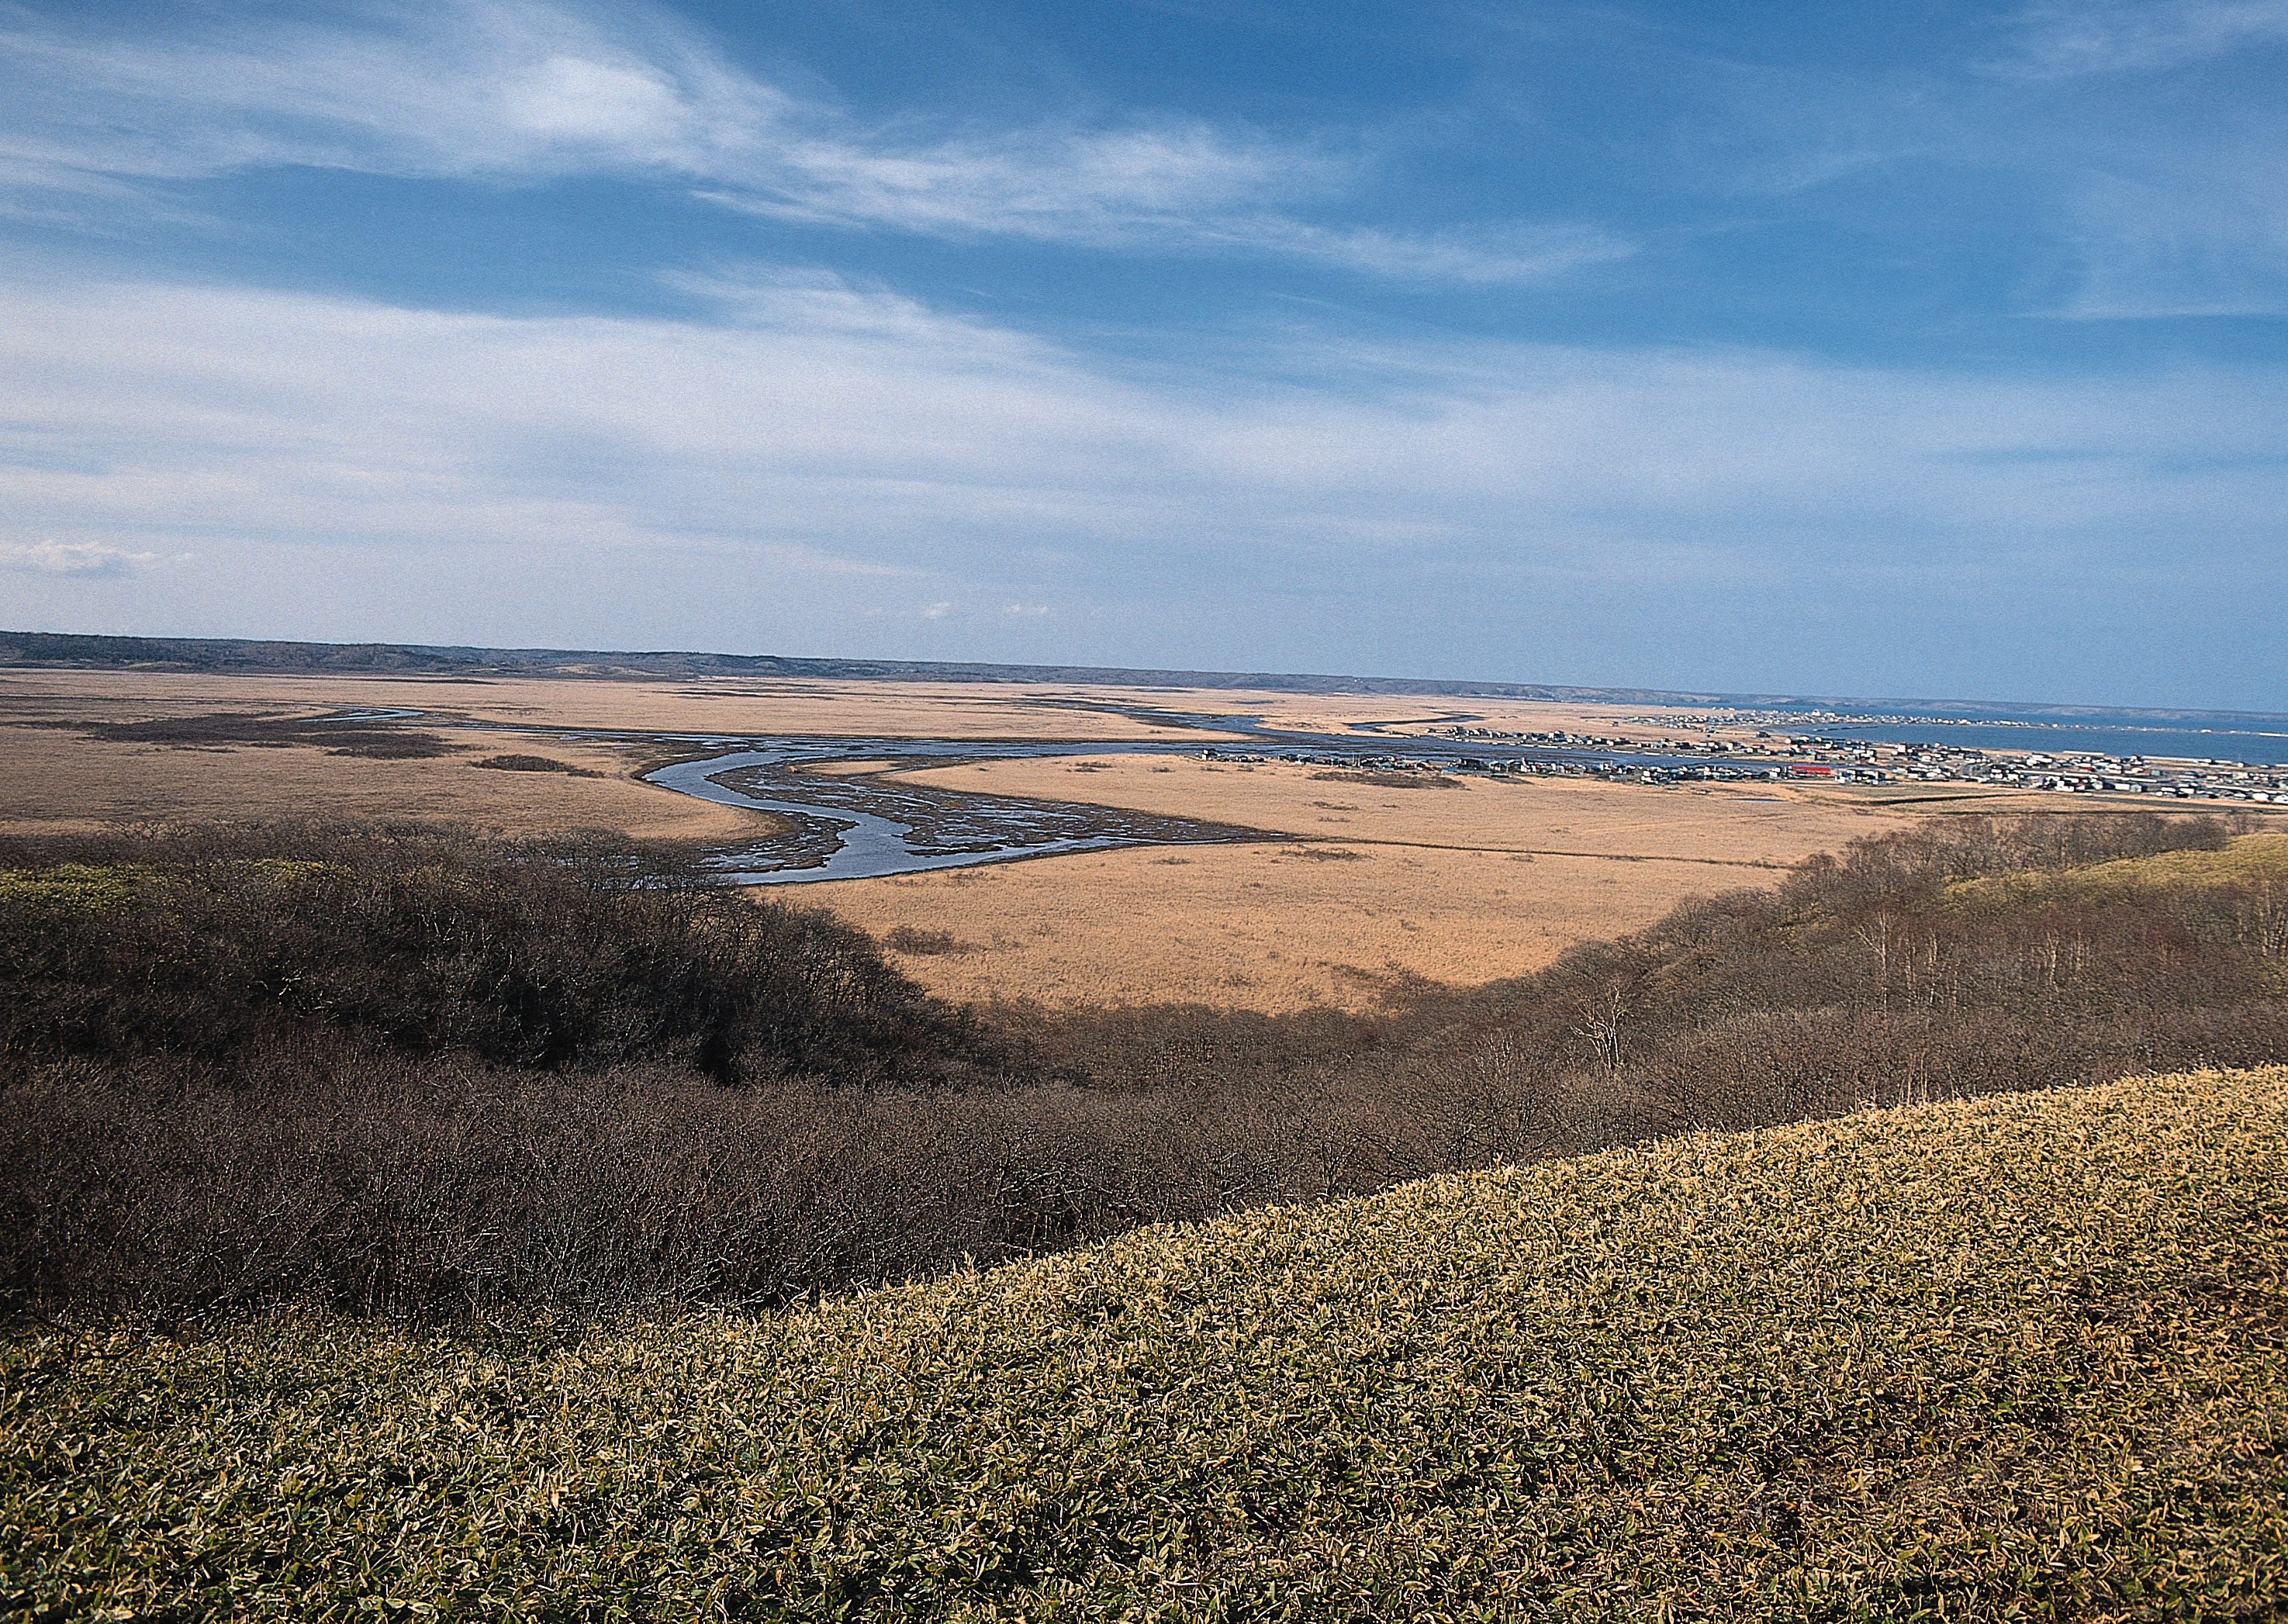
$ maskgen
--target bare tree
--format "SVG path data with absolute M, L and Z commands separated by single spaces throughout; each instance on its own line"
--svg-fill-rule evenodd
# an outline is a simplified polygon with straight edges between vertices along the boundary
M 1855 931 L 1857 937 L 1877 958 L 1880 980 L 1879 997 L 1879 1007 L 1884 1013 L 1888 1013 L 1889 980 L 1895 946 L 1900 936 L 1900 922 L 1895 909 L 1882 906 Z
M 1617 1083 L 1623 1075 L 1625 1055 L 1624 1023 L 1631 1010 L 1629 982 L 1617 976 L 1583 993 L 1583 1019 L 1575 1033 L 1588 1042 L 1596 1058 L 1612 1081 Z

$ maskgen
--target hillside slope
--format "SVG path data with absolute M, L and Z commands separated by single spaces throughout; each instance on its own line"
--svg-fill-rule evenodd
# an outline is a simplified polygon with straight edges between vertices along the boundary
M 767 1317 L 455 1338 L 312 1319 L 258 1320 L 195 1345 L 21 1334 L 6 1347 L 0 1552 L 17 1616 L 349 1615 L 361 1607 L 471 1618 L 793 1616 L 1470 1617 L 1485 1615 L 1884 1618 L 2267 1617 L 2287 1588 L 2288 1067 L 1928 1105 L 1418 1184 L 1376 1198 L 1144 1232 L 1091 1250 Z

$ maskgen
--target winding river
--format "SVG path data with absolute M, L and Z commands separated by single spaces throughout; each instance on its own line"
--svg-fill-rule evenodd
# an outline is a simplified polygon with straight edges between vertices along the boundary
M 1260 760 L 1270 751 L 1332 765 L 1372 765 L 1398 745 L 1412 761 L 1458 760 L 1482 755 L 1487 747 L 1450 740 L 1289 733 L 1265 726 L 1259 717 L 1136 709 L 1134 719 L 1201 729 L 1198 739 L 1040 741 L 677 734 L 540 726 L 520 729 L 441 718 L 418 710 L 364 709 L 323 718 L 348 723 L 418 722 L 426 726 L 527 732 L 534 738 L 666 746 L 691 756 L 643 773 L 643 780 L 717 804 L 770 813 L 785 826 L 767 838 L 710 856 L 706 865 L 729 884 L 770 885 L 884 876 L 1127 846 L 1202 844 L 1292 838 L 1249 828 L 1080 803 L 1029 799 L 916 784 L 896 776 L 901 769 L 1026 757 L 1191 753 Z M 1611 759 L 1610 752 L 1504 746 L 1498 754 L 1582 762 Z M 841 763 L 868 763 L 871 770 L 853 774 L 818 771 Z
M 1168 750 L 1166 743 L 980 744 L 956 741 L 874 741 L 821 747 L 784 741 L 669 764 L 644 775 L 647 781 L 716 804 L 770 812 L 789 823 L 786 832 L 707 860 L 730 883 L 760 885 L 880 876 L 1138 844 L 1190 844 L 1271 838 L 1260 831 L 1123 810 L 909 786 L 881 780 L 876 773 L 846 777 L 801 771 L 841 760 L 890 760 L 900 766 L 935 765 L 950 760 Z

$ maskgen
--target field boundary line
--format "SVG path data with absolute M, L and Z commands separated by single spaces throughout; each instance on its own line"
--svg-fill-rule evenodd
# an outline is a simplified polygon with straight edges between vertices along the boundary
M 1550 849 L 1406 841 L 1361 836 L 1341 837 L 1310 836 L 1283 836 L 1292 844 L 1325 845 L 1365 844 L 1467 852 L 1540 855 L 1631 862 L 1663 862 L 1745 867 L 1771 871 L 1790 869 L 1793 864 L 1759 860 L 1732 860 L 1668 855 L 1586 852 Z

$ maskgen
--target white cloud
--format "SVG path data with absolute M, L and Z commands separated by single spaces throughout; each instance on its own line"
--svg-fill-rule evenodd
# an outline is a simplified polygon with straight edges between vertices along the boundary
M 653 71 L 558 53 L 506 86 L 501 107 L 507 123 L 544 139 L 598 143 L 624 149 L 656 149 L 674 144 L 687 109 L 678 88 Z
M 1377 275 L 1481 282 L 1537 281 L 1629 251 L 1617 236 L 1574 227 L 1472 226 L 1418 237 L 1320 227 L 1296 218 L 1296 209 L 1338 200 L 1363 167 L 1357 155 L 1187 117 L 1143 116 L 1111 128 L 1054 123 L 990 133 L 866 128 L 817 98 L 802 99 L 741 70 L 688 27 L 640 4 L 592 12 L 537 0 L 453 0 L 432 6 L 370 5 L 334 11 L 324 21 L 211 24 L 166 38 L 26 20 L 0 30 L 0 208 L 42 218 L 67 214 L 99 184 L 113 188 L 101 208 L 115 210 L 122 180 L 183 180 L 265 167 L 303 165 L 405 176 L 515 178 L 597 171 L 651 177 L 741 211 L 811 222 L 960 237 L 1006 236 L 1097 246 L 1293 256 Z
M 1936 626 L 1964 645 L 2117 662 L 2141 649 L 2189 678 L 2183 634 L 2249 602 L 2248 583 L 2288 574 L 2288 379 L 2217 367 L 2038 383 L 1847 367 L 1764 353 L 1359 344 L 1306 334 L 1196 381 L 1116 371 L 1040 340 L 817 278 L 726 287 L 722 323 L 429 312 L 308 296 L 56 280 L 0 286 L 0 508 L 34 537 L 10 555 L 18 624 L 85 624 L 92 591 L 106 624 L 147 630 L 592 646 L 713 646 L 1316 669 L 1517 671 L 1514 646 L 1554 681 L 1669 669 L 1675 683 L 1713 683 L 1765 644 L 1738 632 L 1780 612 L 1847 619 L 1904 658 Z M 2128 643 L 2085 638 L 2093 614 L 2144 629 Z M 141 558 L 196 548 L 197 571 L 139 570 Z M 1993 626 L 2050 606 L 2032 643 Z M 867 628 L 894 625 L 922 641 L 887 650 Z
M 533 174 L 609 167 L 703 174 L 751 149 L 787 110 L 785 97 L 732 68 L 692 36 L 659 15 L 631 7 L 606 24 L 574 11 L 524 0 L 449 0 L 441 5 L 344 5 L 322 21 L 255 18 L 183 24 L 171 36 L 147 25 L 108 33 L 29 18 L 0 33 L 0 62 L 11 88 L 4 150 L 20 165 L 46 164 L 65 179 L 80 171 L 173 179 L 287 162 L 411 175 Z
M 754 212 L 842 225 L 888 224 L 916 230 L 1112 242 L 1139 241 L 1181 228 L 1186 221 L 1243 213 L 1275 199 L 1331 191 L 1345 167 L 1322 154 L 1190 120 L 1116 131 L 1034 130 L 990 140 L 960 138 L 933 144 L 897 146 L 845 130 L 790 140 L 770 165 L 720 178 L 745 185 L 704 194 L 718 202 Z
M 1693 353 L 1518 345 L 1358 347 L 1316 337 L 1259 360 L 1265 383 L 1227 373 L 1197 384 L 1129 379 L 1041 341 L 826 282 L 745 288 L 730 324 L 430 313 L 305 296 L 60 281 L 0 289 L 0 477 L 6 504 L 64 562 L 206 543 L 416 546 L 447 567 L 464 547 L 531 548 L 632 571 L 646 555 L 694 550 L 865 593 L 913 587 L 918 611 L 950 606 L 928 581 L 1018 582 L 1044 557 L 1070 578 L 1147 569 L 1164 543 L 1351 563 L 1491 554 L 1517 564 L 1568 556 L 1559 536 L 1653 535 L 1723 570 L 1797 549 L 1806 528 L 1831 531 L 1824 557 L 1866 560 L 1905 537 L 1921 545 L 2005 534 L 2062 547 L 2143 520 L 2239 531 L 2288 520 L 2288 391 L 2268 375 L 2201 370 L 2089 385 L 1859 369 L 1750 352 Z
M 0 543 L 0 567 L 32 574 L 83 578 L 115 577 L 126 574 L 133 566 L 150 562 L 156 555 L 149 551 L 131 551 L 93 541 L 62 543 L 51 538 L 34 543 Z
M 1637 251 L 1635 243 L 1614 233 L 1591 226 L 1528 227 L 1433 234 L 1405 234 L 1365 227 L 1336 230 L 1293 221 L 1258 221 L 1247 226 L 1239 239 L 1251 246 L 1275 248 L 1292 255 L 1392 279 L 1487 284 L 1546 281 L 1590 265 L 1625 259 Z

